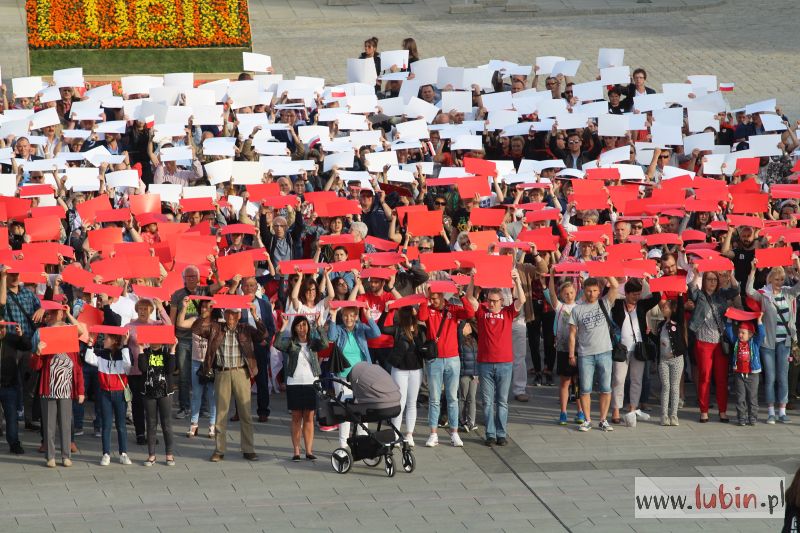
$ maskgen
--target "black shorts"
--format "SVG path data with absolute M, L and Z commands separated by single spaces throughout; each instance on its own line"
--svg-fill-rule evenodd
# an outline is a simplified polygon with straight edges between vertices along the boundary
M 567 377 L 572 377 L 578 375 L 578 369 L 577 365 L 574 366 L 569 364 L 569 355 L 568 351 L 557 351 L 557 359 L 556 368 L 558 376 Z

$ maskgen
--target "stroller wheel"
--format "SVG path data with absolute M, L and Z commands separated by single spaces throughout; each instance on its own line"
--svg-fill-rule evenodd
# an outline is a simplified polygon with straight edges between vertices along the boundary
M 365 465 L 370 467 L 374 467 L 378 466 L 381 462 L 382 458 L 383 457 L 379 455 L 373 458 L 365 458 L 362 460 Z
M 342 474 L 346 474 L 351 469 L 353 461 L 350 452 L 344 448 L 336 448 L 331 455 L 331 464 L 335 472 Z
M 416 463 L 414 453 L 410 449 L 402 451 L 402 464 L 403 470 L 407 473 L 412 473 L 415 469 Z
M 391 454 L 387 454 L 384 459 L 385 465 L 385 470 L 388 477 L 393 477 L 395 474 L 395 467 L 393 457 Z

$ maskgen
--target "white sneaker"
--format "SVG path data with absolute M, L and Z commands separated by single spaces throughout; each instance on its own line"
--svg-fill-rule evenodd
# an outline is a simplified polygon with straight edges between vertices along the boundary
M 635 412 L 636 417 L 638 420 L 647 421 L 651 418 L 649 414 L 640 410 L 641 409 L 636 409 Z
M 415 447 L 415 443 L 414 439 L 413 434 L 410 433 L 405 436 L 404 440 L 408 445 L 410 447 Z
M 438 439 L 438 434 L 434 433 L 430 435 L 425 444 L 426 447 L 434 447 L 438 445 L 439 444 Z
M 452 434 L 451 432 L 451 442 L 452 446 L 457 447 L 462 447 L 465 445 L 464 444 L 457 432 L 453 432 Z
M 132 463 L 130 459 L 127 454 L 128 453 L 122 453 L 120 456 L 120 463 L 124 465 L 131 465 Z
M 103 454 L 100 463 L 101 466 L 106 466 L 110 465 L 110 455 L 108 454 Z

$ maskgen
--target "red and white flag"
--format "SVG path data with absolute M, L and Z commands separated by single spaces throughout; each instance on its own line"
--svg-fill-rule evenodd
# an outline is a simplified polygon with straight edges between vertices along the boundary
M 729 92 L 734 90 L 735 84 L 733 83 L 719 83 L 719 90 L 722 91 Z

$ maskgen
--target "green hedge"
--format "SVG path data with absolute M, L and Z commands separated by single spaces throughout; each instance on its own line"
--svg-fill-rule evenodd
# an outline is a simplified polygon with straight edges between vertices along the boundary
M 242 69 L 242 52 L 252 50 L 249 48 L 221 48 L 171 49 L 66 49 L 30 50 L 30 75 L 49 75 L 54 70 L 75 67 L 83 67 L 84 74 L 93 75 L 136 74 L 156 74 L 172 72 L 236 72 Z

